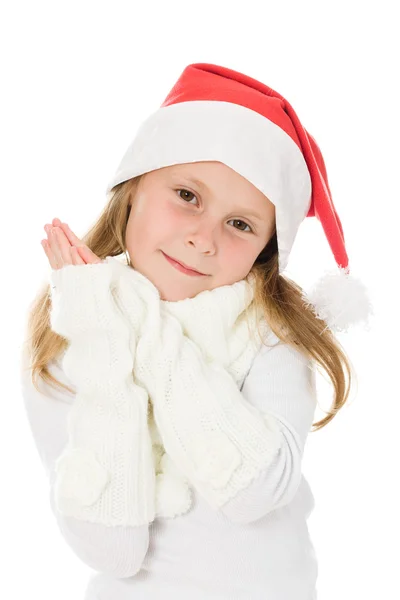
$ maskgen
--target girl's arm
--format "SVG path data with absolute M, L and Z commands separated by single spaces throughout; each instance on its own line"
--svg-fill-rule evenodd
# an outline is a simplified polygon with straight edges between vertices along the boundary
M 62 513 L 56 506 L 55 493 L 55 482 L 57 477 L 55 465 L 59 457 L 68 445 L 68 420 L 76 395 L 54 388 L 39 379 L 41 392 L 33 386 L 30 370 L 23 370 L 28 364 L 28 360 L 25 356 L 21 361 L 22 368 L 20 381 L 22 396 L 34 444 L 38 452 L 50 484 L 49 495 L 50 505 L 60 531 L 64 539 L 75 555 L 89 567 L 94 570 L 118 578 L 132 577 L 140 570 L 149 546 L 149 530 L 147 524 L 131 527 L 109 527 L 103 524 L 80 520 Z M 76 388 L 65 375 L 58 362 L 53 361 L 48 368 L 52 375 L 73 389 Z
M 280 341 L 272 347 L 262 346 L 254 361 L 241 389 L 244 400 L 256 408 L 262 414 L 266 414 L 277 420 L 282 433 L 282 443 L 274 459 L 250 485 L 222 507 L 223 512 L 232 522 L 243 523 L 254 522 L 274 510 L 290 503 L 298 491 L 302 477 L 302 462 L 305 444 L 312 425 L 317 404 L 317 396 L 315 380 L 315 369 L 311 361 L 294 348 Z M 309 512 L 313 508 L 314 500 L 306 482 L 305 491 L 307 496 L 305 503 Z
M 268 375 L 263 379 L 256 370 L 249 377 L 260 384 L 253 388 L 258 396 L 258 407 L 247 401 L 231 375 L 219 364 L 205 360 L 201 351 L 193 341 L 185 336 L 178 320 L 164 311 L 153 310 L 138 342 L 135 360 L 135 371 L 138 381 L 147 387 L 154 406 L 154 417 L 167 453 L 198 491 L 214 509 L 220 509 L 230 518 L 239 522 L 254 520 L 292 498 L 299 485 L 301 476 L 300 462 L 304 439 L 297 426 L 284 417 L 279 419 L 279 410 L 269 410 L 268 403 L 274 404 L 277 391 L 279 400 L 275 406 L 282 408 L 298 402 L 299 415 L 303 409 L 301 404 L 305 396 L 308 403 L 313 401 L 313 392 L 306 382 L 310 370 L 284 349 L 283 358 L 275 348 L 270 350 L 282 363 L 276 373 L 267 369 L 268 353 L 263 367 Z M 295 397 L 298 380 L 302 382 Z
M 147 423 L 148 396 L 146 391 L 134 383 L 132 375 L 133 355 L 136 341 L 116 308 L 111 290 L 112 278 L 112 263 L 100 263 L 81 266 L 69 265 L 51 273 L 52 295 L 51 327 L 70 342 L 62 360 L 63 371 L 76 390 L 65 424 L 66 435 L 60 438 L 64 442 L 57 456 L 45 454 L 49 443 L 45 436 L 52 436 L 52 423 L 41 416 L 41 428 L 34 433 L 41 456 L 53 461 L 50 467 L 53 505 L 59 523 L 81 557 L 96 568 L 96 564 L 103 570 L 132 574 L 144 556 L 148 542 L 148 523 L 155 519 L 155 475 L 151 441 Z M 24 389 L 26 404 L 31 406 L 31 415 L 38 406 L 38 398 L 32 391 L 32 385 L 25 380 Z M 50 403 L 59 404 L 51 397 L 44 406 L 50 410 Z
M 132 375 L 133 361 L 136 343 L 135 334 L 119 313 L 112 292 L 114 266 L 109 262 L 81 265 L 68 265 L 51 272 L 52 297 L 51 326 L 54 331 L 69 340 L 70 344 L 65 353 L 62 364 L 65 373 L 78 389 L 69 417 L 68 428 L 69 437 L 68 444 L 56 464 L 55 500 L 58 508 L 63 514 L 87 521 L 101 523 L 108 526 L 135 526 L 151 522 L 155 516 L 155 477 L 151 439 L 147 424 L 148 398 L 147 391 L 135 384 Z

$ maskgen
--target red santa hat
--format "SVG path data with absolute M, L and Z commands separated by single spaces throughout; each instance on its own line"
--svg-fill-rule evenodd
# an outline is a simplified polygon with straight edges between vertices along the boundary
M 313 307 L 316 314 L 334 331 L 346 331 L 348 327 L 362 321 L 366 322 L 373 311 L 366 288 L 361 281 L 350 275 L 349 263 L 342 225 L 333 203 L 324 161 L 317 143 L 302 125 L 295 111 L 286 99 L 268 86 L 242 73 L 215 64 L 198 63 L 188 65 L 183 71 L 161 106 L 142 123 L 121 161 L 115 175 L 107 186 L 107 194 L 117 184 L 144 173 L 172 165 L 202 161 L 219 161 L 230 167 L 257 187 L 275 206 L 276 227 L 280 272 L 284 272 L 299 226 L 305 217 L 317 217 L 321 224 L 339 269 L 327 271 L 303 297 L 306 304 Z

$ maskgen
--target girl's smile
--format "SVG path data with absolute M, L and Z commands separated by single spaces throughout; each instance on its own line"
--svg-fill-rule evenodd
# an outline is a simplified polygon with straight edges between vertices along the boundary
M 182 264 L 175 260 L 170 257 L 162 251 L 161 251 L 163 255 L 164 255 L 168 262 L 178 270 L 190 276 L 206 276 L 208 275 L 199 272 L 192 269 L 187 268 Z

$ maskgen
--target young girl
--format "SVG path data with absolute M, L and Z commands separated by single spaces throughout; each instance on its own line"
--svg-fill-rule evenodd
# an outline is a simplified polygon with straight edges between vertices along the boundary
M 302 469 L 302 458 L 308 433 L 325 427 L 349 397 L 352 367 L 334 333 L 368 318 L 372 311 L 364 286 L 350 275 L 341 224 L 332 202 L 323 158 L 314 139 L 303 127 L 290 104 L 274 90 L 248 76 L 217 65 L 193 64 L 186 67 L 161 107 L 141 125 L 106 191 L 111 194 L 100 218 L 82 240 L 59 218 L 46 225 L 47 240 L 42 243 L 51 268 L 50 280 L 37 296 L 29 315 L 27 340 L 22 360 L 22 391 L 33 437 L 49 477 L 51 506 L 63 537 L 78 557 L 97 572 L 89 582 L 85 599 L 128 600 L 169 598 L 191 600 L 311 600 L 317 598 L 317 561 L 306 523 L 315 503 Z M 301 221 L 308 216 L 319 217 L 339 268 L 322 279 L 309 296 L 283 273 Z M 318 366 L 327 371 L 335 391 L 332 409 L 320 422 L 312 423 L 317 402 L 315 377 Z

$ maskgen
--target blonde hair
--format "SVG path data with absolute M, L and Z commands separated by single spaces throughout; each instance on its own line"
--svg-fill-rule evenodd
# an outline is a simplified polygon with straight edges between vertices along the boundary
M 284 342 L 292 346 L 314 362 L 317 368 L 322 368 L 330 378 L 334 391 L 334 397 L 331 408 L 323 419 L 313 424 L 313 432 L 322 428 L 330 422 L 348 399 L 352 377 L 352 366 L 341 345 L 325 322 L 317 317 L 310 306 L 306 305 L 302 296 L 303 289 L 289 278 L 279 273 L 277 237 L 275 231 L 267 245 L 257 258 L 250 272 L 255 276 L 255 287 L 254 300 L 256 308 L 261 311 L 274 334 Z M 48 365 L 66 350 L 69 344 L 67 340 L 55 333 L 50 326 L 51 299 L 50 284 L 46 283 L 39 291 L 29 307 L 25 343 L 30 359 L 31 378 L 34 386 L 39 392 L 37 381 L 38 377 L 51 386 L 62 388 L 74 393 L 72 389 L 54 377 L 48 369 Z M 126 253 L 125 236 L 130 210 L 130 200 L 134 198 L 137 187 L 142 176 L 138 176 L 113 187 L 110 193 L 110 197 L 102 213 L 91 229 L 80 239 L 101 259 Z

